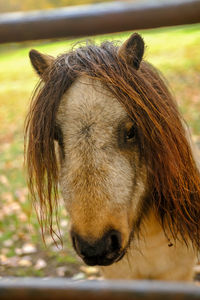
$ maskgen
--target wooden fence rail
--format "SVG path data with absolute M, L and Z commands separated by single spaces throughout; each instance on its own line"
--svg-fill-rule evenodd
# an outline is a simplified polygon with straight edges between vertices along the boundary
M 35 299 L 42 300 L 65 300 L 63 299 L 72 300 L 173 300 L 195 300 L 200 299 L 200 288 L 193 285 L 182 283 L 172 283 L 153 281 L 75 281 L 58 278 L 52 279 L 30 278 L 4 278 L 0 280 L 0 300 L 6 300 L 10 299 L 17 300 L 31 300 Z
M 176 25 L 196 23 L 200 22 L 200 0 L 147 0 L 142 2 L 135 1 L 131 2 L 121 1 L 91 5 L 64 8 L 45 11 L 39 11 L 23 13 L 22 12 L 16 13 L 0 14 L 0 43 L 17 42 L 29 40 L 84 36 L 125 31 Z

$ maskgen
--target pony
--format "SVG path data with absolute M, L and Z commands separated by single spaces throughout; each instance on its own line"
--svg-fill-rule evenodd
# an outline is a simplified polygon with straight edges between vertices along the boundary
M 53 216 L 57 215 L 60 189 L 71 222 L 70 233 L 74 249 L 87 265 L 100 267 L 105 278 L 118 279 L 192 280 L 193 269 L 200 244 L 200 173 L 195 159 L 185 123 L 178 110 L 177 105 L 162 76 L 154 67 L 143 59 L 145 45 L 141 36 L 135 32 L 120 46 L 108 41 L 101 44 L 87 43 L 55 58 L 41 53 L 35 50 L 30 50 L 30 61 L 41 79 L 34 93 L 25 124 L 25 160 L 27 167 L 28 185 L 33 202 L 37 209 L 41 225 L 54 233 Z

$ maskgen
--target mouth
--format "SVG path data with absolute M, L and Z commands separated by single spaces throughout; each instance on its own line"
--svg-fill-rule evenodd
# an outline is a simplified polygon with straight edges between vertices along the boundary
M 118 262 L 123 258 L 126 253 L 130 243 L 131 235 L 130 236 L 128 242 L 125 246 L 126 247 L 122 246 L 122 241 L 121 232 L 114 230 L 109 230 L 104 234 L 102 238 L 99 239 L 92 243 L 87 241 L 87 239 L 84 239 L 74 231 L 71 231 L 72 242 L 75 251 L 88 266 L 108 266 Z
M 111 258 L 109 258 L 105 256 L 93 256 L 89 257 L 83 256 L 81 257 L 85 263 L 89 266 L 107 266 L 112 265 L 112 264 L 120 261 L 124 256 L 126 252 L 126 250 L 124 250 L 120 252 L 121 253 L 114 256 Z

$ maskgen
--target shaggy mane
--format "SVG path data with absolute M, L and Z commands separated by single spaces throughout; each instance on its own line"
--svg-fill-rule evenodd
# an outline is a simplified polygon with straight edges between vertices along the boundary
M 173 98 L 159 73 L 148 63 L 142 62 L 139 70 L 137 71 L 126 63 L 123 59 L 118 57 L 117 52 L 118 48 L 112 43 L 108 42 L 99 45 L 88 45 L 77 49 L 69 53 L 59 56 L 51 67 L 44 74 L 45 82 L 40 82 L 34 94 L 29 112 L 27 116 L 25 128 L 25 159 L 28 170 L 28 183 L 34 203 L 39 203 L 40 210 L 39 217 L 42 224 L 50 225 L 50 231 L 53 233 L 52 216 L 57 207 L 58 195 L 58 165 L 55 152 L 54 143 L 56 113 L 63 95 L 78 76 L 85 75 L 100 80 L 122 105 L 136 125 L 140 134 L 141 153 L 145 160 L 148 172 L 149 192 L 149 198 L 159 218 L 165 232 L 169 230 L 175 240 L 180 237 L 186 242 L 190 240 L 195 247 L 199 248 L 200 244 L 200 175 L 192 154 L 191 148 L 187 139 L 182 119 Z

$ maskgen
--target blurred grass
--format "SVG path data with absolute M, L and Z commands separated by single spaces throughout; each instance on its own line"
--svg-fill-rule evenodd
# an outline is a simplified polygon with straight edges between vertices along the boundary
M 69 50 L 76 41 L 71 41 L 63 40 L 54 42 L 42 42 L 26 43 L 19 45 L 4 45 L 0 47 L 0 204 L 1 208 L 0 219 L 0 248 L 3 249 L 3 259 L 11 257 L 23 256 L 17 249 L 21 249 L 24 244 L 29 243 L 33 244 L 37 249 L 37 253 L 31 254 L 31 266 L 27 267 L 12 266 L 9 262 L 2 264 L 0 261 L 0 275 L 33 276 L 40 276 L 55 275 L 55 269 L 60 266 L 67 265 L 73 266 L 66 272 L 66 276 L 70 276 L 79 269 L 79 263 L 77 263 L 67 237 L 65 246 L 64 250 L 56 251 L 51 241 L 46 249 L 43 244 L 37 220 L 34 214 L 30 217 L 31 208 L 28 198 L 23 166 L 23 125 L 30 99 L 31 94 L 37 81 L 37 78 L 33 71 L 28 58 L 28 53 L 31 48 L 35 48 L 40 51 L 54 56 Z M 140 31 L 146 43 L 146 49 L 145 58 L 152 63 L 162 71 L 167 79 L 175 95 L 184 117 L 190 126 L 194 135 L 198 139 L 200 132 L 200 66 L 199 57 L 200 35 L 200 25 L 195 25 Z M 91 39 L 99 43 L 105 40 L 111 40 L 124 41 L 131 33 L 121 33 L 96 37 Z M 33 268 L 39 256 L 48 261 L 48 266 L 40 270 Z M 65 223 L 62 231 L 65 236 L 67 236 L 67 227 Z M 63 213 L 63 220 L 67 219 L 65 213 Z

